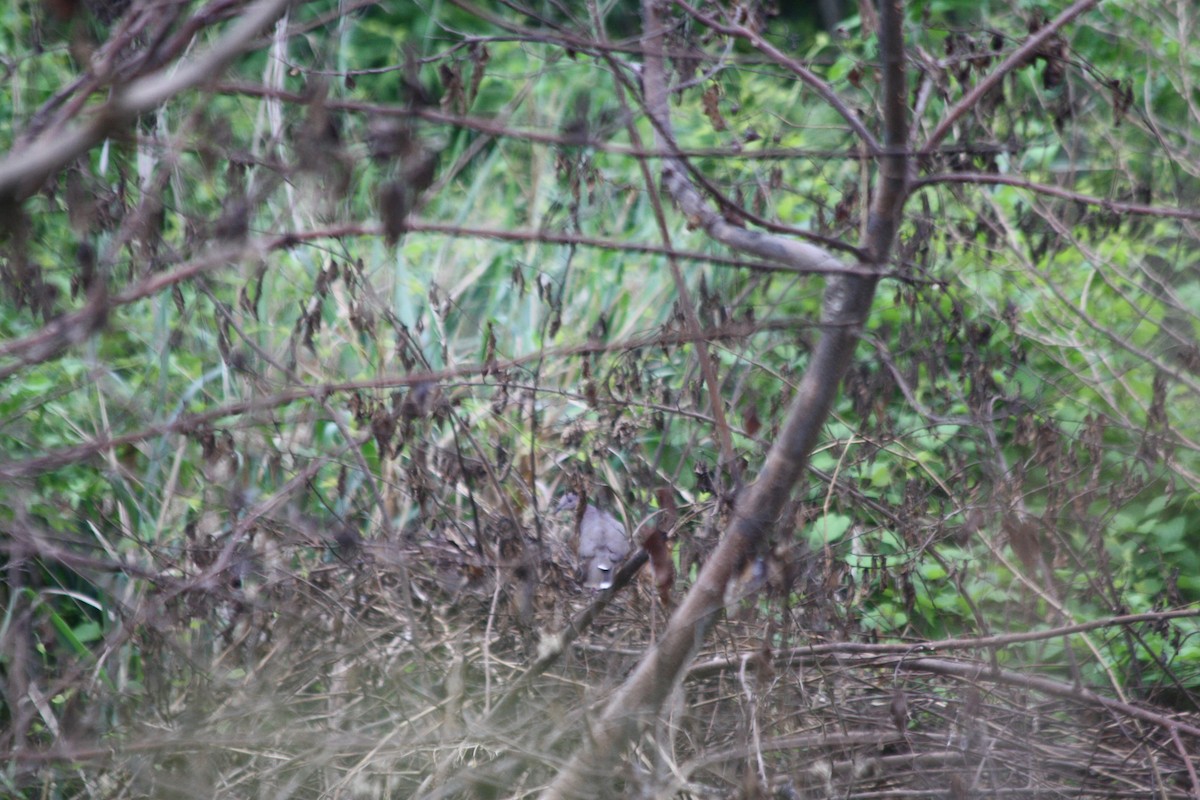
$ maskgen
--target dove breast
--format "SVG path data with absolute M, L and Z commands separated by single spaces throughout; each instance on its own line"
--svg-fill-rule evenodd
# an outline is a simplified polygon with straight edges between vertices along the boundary
M 584 585 L 590 588 L 605 589 L 611 587 L 614 570 L 628 554 L 630 546 L 624 525 L 612 515 L 589 504 L 586 508 L 579 525 L 578 553 L 584 576 Z

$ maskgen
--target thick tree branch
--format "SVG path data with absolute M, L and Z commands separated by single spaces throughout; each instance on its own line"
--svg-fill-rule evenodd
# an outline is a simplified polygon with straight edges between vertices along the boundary
M 723 607 L 725 591 L 754 553 L 764 546 L 806 464 L 835 399 L 840 380 L 851 361 L 858 334 L 872 300 L 877 278 L 833 277 L 827 286 L 822 323 L 824 327 L 786 418 L 756 482 L 739 495 L 728 529 L 669 623 L 657 646 L 648 652 L 631 675 L 610 700 L 587 740 L 544 792 L 542 798 L 574 798 L 595 796 L 597 776 L 607 775 L 609 765 L 634 738 L 640 724 L 650 722 L 677 683 Z M 884 0 L 881 16 L 881 49 L 884 64 L 885 152 L 869 218 L 865 248 L 874 267 L 887 260 L 905 195 L 907 117 L 901 25 L 903 16 L 899 0 Z M 696 219 L 713 238 L 729 246 L 763 255 L 763 250 L 788 254 L 792 247 L 800 248 L 799 257 L 819 261 L 833 257 L 816 247 L 749 232 L 728 224 L 704 204 L 677 161 L 668 158 L 664 164 L 664 186 L 688 216 Z M 662 55 L 662 24 L 655 0 L 643 2 L 646 107 L 667 144 L 672 142 Z
M 0 197 L 20 201 L 36 191 L 45 179 L 102 140 L 126 121 L 158 106 L 178 93 L 213 80 L 239 55 L 251 45 L 264 28 L 284 12 L 291 0 L 259 0 L 244 13 L 228 33 L 203 55 L 177 68 L 167 68 L 117 89 L 112 99 L 90 115 L 89 119 L 65 133 L 57 132 L 42 136 L 18 152 L 10 152 L 0 163 Z
M 730 223 L 720 214 L 708 205 L 699 191 L 688 179 L 688 169 L 679 157 L 666 157 L 663 166 L 663 187 L 674 200 L 684 215 L 718 242 L 736 251 L 751 254 L 801 270 L 828 272 L 841 272 L 846 270 L 843 262 L 824 248 L 774 235 L 757 232 Z M 648 33 L 644 46 L 646 57 L 643 73 L 646 110 L 660 137 L 659 147 L 677 151 L 670 121 L 663 55 L 661 23 L 654 33 Z

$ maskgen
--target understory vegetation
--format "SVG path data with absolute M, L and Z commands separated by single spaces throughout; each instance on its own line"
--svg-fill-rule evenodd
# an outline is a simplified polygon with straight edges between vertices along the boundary
M 825 3 L 823 14 L 756 3 L 363 2 L 59 0 L 5 6 L 0 36 L 0 316 L 0 794 L 21 798 L 730 797 L 1196 797 L 1200 792 L 1200 89 L 1199 11 L 1184 2 Z M 580 514 L 556 508 L 573 491 L 625 524 L 633 550 L 610 590 L 584 588 L 576 552 Z

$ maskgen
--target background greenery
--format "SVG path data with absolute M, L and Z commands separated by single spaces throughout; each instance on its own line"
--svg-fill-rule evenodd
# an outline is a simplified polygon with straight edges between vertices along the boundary
M 700 374 L 633 141 L 653 141 L 631 69 L 639 26 L 635 4 L 606 6 L 607 51 L 583 8 L 303 3 L 213 85 L 180 94 L 59 172 L 23 202 L 4 200 L 2 337 L 16 343 L 48 330 L 103 285 L 112 301 L 102 328 L 43 357 L 5 356 L 0 394 L 0 528 L 5 544 L 2 628 L 4 786 L 16 796 L 314 796 L 406 796 L 453 790 L 531 792 L 573 736 L 533 726 L 528 708 L 501 723 L 485 714 L 545 637 L 586 602 L 548 519 L 556 492 L 575 482 L 634 525 L 656 509 L 655 489 L 669 486 L 681 510 L 673 548 L 681 593 L 723 526 L 741 474 L 752 480 L 816 335 L 823 277 L 741 265 L 674 214 L 669 233 L 712 347 L 740 464 L 721 463 Z M 1200 589 L 1196 215 L 1129 213 L 1127 204 L 1188 211 L 1197 207 L 1195 10 L 1174 4 L 1107 2 L 1067 30 L 1054 51 L 1016 70 L 919 165 L 919 177 L 958 174 L 914 189 L 894 260 L 821 447 L 761 569 L 736 598 L 711 654 L 784 653 L 813 642 L 905 643 L 999 634 L 1195 607 Z M 749 213 L 852 247 L 862 226 L 871 166 L 843 121 L 805 84 L 743 41 L 728 41 L 678 12 L 675 43 L 696 57 L 676 60 L 675 132 L 696 171 Z M 0 31 L 2 148 L 15 155 L 47 124 L 86 114 L 139 68 L 152 36 L 127 35 L 130 19 L 176 31 L 197 18 L 196 49 L 221 35 L 219 5 L 179 4 L 174 20 L 135 0 L 129 5 L 7 5 Z M 972 652 L 983 663 L 1055 679 L 1196 720 L 1200 657 L 1197 617 L 1183 614 Z M 906 13 L 914 105 L 929 78 L 917 127 L 929 132 L 949 107 L 1064 3 L 914 2 Z M 827 81 L 872 127 L 877 90 L 874 35 L 849 9 L 837 27 L 797 12 L 763 19 L 765 37 Z M 619 600 L 585 646 L 535 702 L 577 720 L 653 635 L 662 612 L 642 587 Z M 733 670 L 719 687 L 697 683 L 677 755 L 693 767 L 674 791 L 713 797 L 744 784 L 751 758 L 703 759 L 732 742 L 702 736 L 704 718 L 749 737 Z M 912 748 L 983 712 L 932 677 L 908 686 Z M 855 687 L 831 686 L 829 696 L 871 707 L 893 695 L 893 671 L 842 665 Z M 1000 741 L 1028 740 L 1029 706 L 998 690 L 984 699 Z M 786 690 L 762 677 L 756 707 L 768 732 L 807 728 L 784 709 Z M 1038 766 L 1041 784 L 1095 797 L 1112 786 L 1085 769 L 1065 776 Z M 1160 796 L 1192 788 L 1182 762 L 1161 768 Z M 1093 204 L 988 179 L 1013 178 L 1109 201 Z M 844 795 L 880 788 L 875 774 L 854 777 Z M 1047 727 L 1073 723 L 1069 708 L 1052 707 Z M 533 580 L 537 596 L 530 614 L 518 588 Z M 203 261 L 196 275 L 169 281 L 173 271 Z

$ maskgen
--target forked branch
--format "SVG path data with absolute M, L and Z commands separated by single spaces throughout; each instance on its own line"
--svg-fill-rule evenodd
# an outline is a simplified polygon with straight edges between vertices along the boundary
M 758 479 L 738 497 L 729 527 L 670 621 L 658 645 L 648 652 L 620 689 L 614 694 L 586 741 L 541 796 L 545 798 L 571 798 L 595 796 L 597 776 L 607 775 L 610 762 L 634 739 L 640 723 L 651 721 L 679 680 L 722 608 L 726 586 L 769 537 L 805 466 L 836 395 L 837 388 L 851 359 L 859 330 L 870 307 L 878 279 L 874 276 L 840 275 L 829 279 L 826 289 L 822 325 L 823 330 L 774 446 L 768 453 Z M 901 25 L 903 15 L 900 0 L 885 0 L 882 11 L 880 43 L 884 69 L 884 146 L 863 250 L 870 255 L 869 269 L 887 262 L 905 197 L 907 117 Z M 664 160 L 664 186 L 681 209 L 715 239 L 738 251 L 794 263 L 793 258 L 810 263 L 836 259 L 822 248 L 732 226 L 702 201 L 700 192 L 689 182 L 678 158 Z M 663 144 L 673 145 L 663 62 L 663 24 L 656 1 L 643 2 L 644 82 L 647 108 Z

